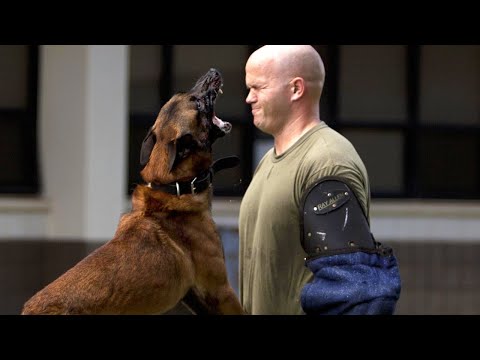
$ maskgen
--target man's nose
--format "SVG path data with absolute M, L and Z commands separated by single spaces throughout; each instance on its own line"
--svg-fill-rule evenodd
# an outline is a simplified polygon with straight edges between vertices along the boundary
M 254 96 L 253 96 L 251 91 L 250 91 L 247 96 L 246 99 L 246 103 L 249 104 L 253 102 L 254 100 Z

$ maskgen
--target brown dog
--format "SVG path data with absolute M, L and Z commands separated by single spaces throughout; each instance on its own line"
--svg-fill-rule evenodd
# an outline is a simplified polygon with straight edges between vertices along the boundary
M 132 196 L 132 211 L 122 216 L 113 239 L 93 252 L 64 274 L 41 290 L 25 303 L 22 314 L 154 314 L 167 312 L 187 296 L 197 308 L 206 313 L 219 314 L 242 314 L 243 310 L 228 280 L 221 240 L 211 215 L 211 185 L 212 175 L 217 169 L 212 163 L 212 145 L 215 140 L 231 130 L 231 124 L 222 121 L 215 116 L 214 107 L 217 95 L 221 91 L 222 77 L 216 69 L 210 69 L 189 92 L 174 95 L 163 107 L 143 143 L 141 153 L 142 177 L 148 185 L 137 185 Z

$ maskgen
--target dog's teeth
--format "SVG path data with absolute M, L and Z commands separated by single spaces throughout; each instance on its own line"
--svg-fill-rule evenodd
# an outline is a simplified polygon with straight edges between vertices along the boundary
M 222 94 L 223 94 L 223 93 L 222 89 L 219 89 L 219 93 Z

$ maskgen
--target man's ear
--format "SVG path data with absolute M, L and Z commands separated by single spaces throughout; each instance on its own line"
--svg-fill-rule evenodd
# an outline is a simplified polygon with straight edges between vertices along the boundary
M 294 78 L 291 82 L 292 86 L 292 95 L 291 99 L 293 100 L 297 100 L 303 96 L 305 90 L 305 86 L 304 79 L 299 77 L 296 77 L 298 78 Z
M 143 169 L 148 162 L 150 157 L 150 155 L 156 142 L 156 137 L 152 127 L 148 132 L 142 143 L 142 145 L 140 155 L 140 164 L 142 168 Z

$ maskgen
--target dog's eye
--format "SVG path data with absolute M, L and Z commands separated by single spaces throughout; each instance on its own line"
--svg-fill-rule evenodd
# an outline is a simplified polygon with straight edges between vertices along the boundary
M 203 102 L 198 99 L 196 99 L 197 110 L 201 112 L 205 110 L 204 109 Z
M 197 108 L 199 111 L 201 106 L 202 108 L 202 106 L 201 102 L 199 98 L 193 95 L 192 95 L 189 100 L 189 101 L 194 102 L 195 102 Z

